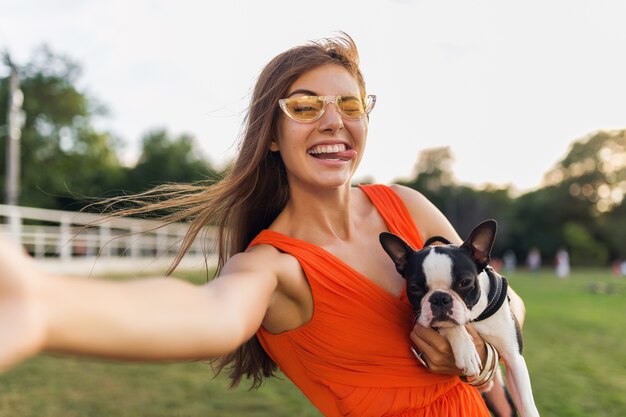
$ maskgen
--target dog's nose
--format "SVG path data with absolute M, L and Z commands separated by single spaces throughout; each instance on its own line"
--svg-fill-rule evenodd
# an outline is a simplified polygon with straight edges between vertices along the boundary
M 452 298 L 450 294 L 445 292 L 439 292 L 434 292 L 429 298 L 430 303 L 433 308 L 437 308 L 444 309 L 449 308 L 452 302 Z

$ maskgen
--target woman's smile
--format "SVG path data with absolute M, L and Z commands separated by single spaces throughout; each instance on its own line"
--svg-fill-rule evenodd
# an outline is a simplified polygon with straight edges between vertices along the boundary
M 314 146 L 308 150 L 308 154 L 317 159 L 329 161 L 350 161 L 357 156 L 357 151 L 340 142 L 339 144 L 320 144 Z

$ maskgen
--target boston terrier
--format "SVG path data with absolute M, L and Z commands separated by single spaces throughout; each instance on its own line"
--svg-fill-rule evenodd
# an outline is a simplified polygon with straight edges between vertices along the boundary
M 434 328 L 449 341 L 454 354 L 457 367 L 470 377 L 479 375 L 481 371 L 481 361 L 471 337 L 464 325 L 471 322 L 483 339 L 495 347 L 506 366 L 507 381 L 515 404 L 523 417 L 539 417 L 532 393 L 529 374 L 522 353 L 522 340 L 521 329 L 509 305 L 507 293 L 508 287 L 506 279 L 498 274 L 489 266 L 490 254 L 495 238 L 497 227 L 495 220 L 486 220 L 474 228 L 467 240 L 460 246 L 453 245 L 445 238 L 438 236 L 428 239 L 422 250 L 415 251 L 398 236 L 386 232 L 380 234 L 380 241 L 384 249 L 394 262 L 397 270 L 407 281 L 407 294 L 416 314 L 417 324 Z M 438 242 L 442 244 L 431 245 Z

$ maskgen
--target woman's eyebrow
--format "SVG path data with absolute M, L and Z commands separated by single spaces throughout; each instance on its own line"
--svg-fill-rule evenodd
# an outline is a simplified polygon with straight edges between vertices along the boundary
M 290 93 L 288 97 L 292 97 L 294 95 L 298 94 L 302 94 L 308 96 L 315 96 L 318 94 L 310 90 L 304 89 L 297 89 Z

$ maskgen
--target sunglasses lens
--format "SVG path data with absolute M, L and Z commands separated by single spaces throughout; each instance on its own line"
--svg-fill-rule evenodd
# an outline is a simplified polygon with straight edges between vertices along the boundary
M 318 97 L 312 96 L 304 96 L 285 100 L 284 107 L 291 116 L 297 120 L 306 121 L 314 120 L 324 108 L 324 100 Z
M 365 112 L 363 105 L 363 103 L 360 98 L 352 96 L 341 96 L 337 104 L 342 113 L 347 117 L 352 118 L 358 118 L 362 116 Z

